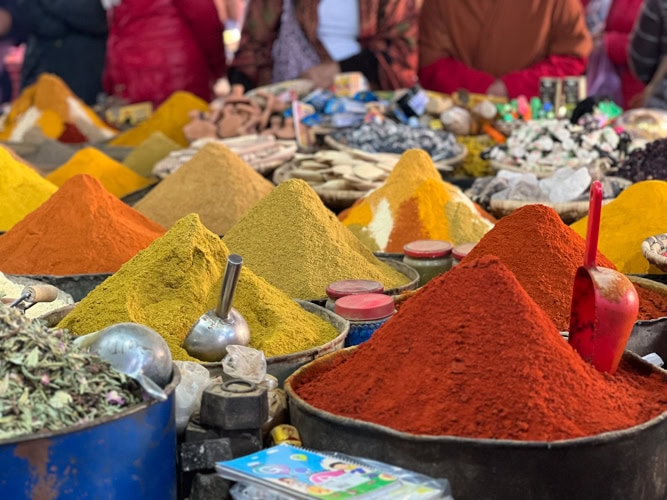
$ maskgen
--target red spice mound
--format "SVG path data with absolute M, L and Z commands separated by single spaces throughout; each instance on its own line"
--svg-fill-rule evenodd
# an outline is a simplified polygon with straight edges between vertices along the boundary
M 642 375 L 629 369 L 625 362 L 614 376 L 598 372 L 578 355 L 561 336 L 548 317 L 521 287 L 515 277 L 496 257 L 483 257 L 463 264 L 431 282 L 404 304 L 396 315 L 355 351 L 314 377 L 297 377 L 293 385 L 298 395 L 315 407 L 335 414 L 379 424 L 406 432 L 431 435 L 449 435 L 477 438 L 550 441 L 594 435 L 602 432 L 628 428 L 657 416 L 667 409 L 667 380 L 655 371 Z
M 78 175 L 69 180 L 39 208 L 31 213 L 0 238 L 0 271 L 12 274 L 44 274 L 65 275 L 85 273 L 111 273 L 117 271 L 124 263 L 165 233 L 164 228 L 125 204 L 105 189 L 98 180 L 86 175 Z
M 524 207 L 501 219 L 482 239 L 468 255 L 467 259 L 477 259 L 486 255 L 495 255 L 511 270 L 527 292 L 551 318 L 559 330 L 568 331 L 574 278 L 577 268 L 583 265 L 585 240 L 563 222 L 554 210 L 543 205 L 534 204 Z M 652 319 L 667 315 L 667 297 L 645 289 L 636 285 L 640 299 L 639 319 Z M 612 262 L 598 251 L 597 262 L 598 266 L 616 269 Z

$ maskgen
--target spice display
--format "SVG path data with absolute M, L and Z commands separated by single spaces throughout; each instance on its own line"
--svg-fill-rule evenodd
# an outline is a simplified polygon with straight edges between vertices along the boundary
M 99 330 L 115 323 L 129 321 L 144 324 L 154 329 L 163 336 L 169 345 L 174 359 L 194 361 L 181 345 L 190 328 L 203 313 L 214 308 L 219 298 L 222 277 L 229 252 L 218 236 L 207 230 L 200 222 L 197 215 L 193 214 L 178 221 L 171 230 L 127 263 L 116 273 L 91 292 L 59 325 L 79 335 Z M 297 352 L 321 345 L 336 337 L 337 332 L 329 323 L 306 311 L 284 294 L 253 273 L 249 267 L 243 267 L 233 304 L 249 324 L 251 336 L 250 347 L 264 350 L 267 357 Z
M 416 240 L 429 239 L 448 241 L 455 244 L 478 241 L 494 224 L 484 217 L 472 201 L 462 193 L 459 188 L 442 180 L 432 161 L 424 151 L 412 150 L 404 153 L 383 185 L 360 200 L 348 210 L 340 214 L 341 221 L 373 251 L 402 252 L 404 245 Z
M 269 135 L 250 135 L 235 138 L 222 140 L 206 138 L 194 141 L 189 148 L 182 149 L 173 152 L 156 164 L 153 169 L 153 174 L 162 179 L 175 172 L 185 163 L 192 159 L 204 145 L 210 142 L 217 142 L 226 146 L 254 169 L 263 173 L 269 172 L 293 158 L 297 150 L 296 142 L 289 140 L 278 140 L 274 137 Z
M 34 170 L 23 163 L 16 160 L 8 150 L 0 147 L 0 231 L 7 231 L 28 214 L 37 208 L 44 202 L 57 190 L 56 186 L 42 177 Z
M 289 180 L 276 187 L 271 194 L 258 203 L 225 235 L 224 240 L 230 250 L 243 256 L 245 264 L 257 274 L 292 297 L 308 300 L 326 297 L 325 290 L 331 282 L 348 279 L 368 279 L 381 282 L 388 290 L 408 283 L 408 278 L 379 260 L 347 229 L 336 219 L 335 215 L 325 208 L 315 192 L 302 180 Z
M 74 95 L 67 85 L 58 76 L 51 74 L 42 74 L 34 84 L 25 88 L 17 100 L 13 102 L 0 134 L 0 140 L 15 142 L 21 142 L 28 131 L 35 127 L 40 129 L 45 136 L 54 139 L 60 139 L 65 133 L 71 135 L 74 128 L 86 142 L 100 142 L 109 139 L 115 135 L 116 131 L 105 124 L 93 111 Z
M 335 151 L 325 150 L 310 154 L 297 154 L 292 164 L 286 167 L 288 177 L 304 180 L 316 190 L 352 190 L 367 191 L 378 187 L 384 182 L 398 160 L 395 155 L 383 154 L 371 154 L 349 149 L 345 151 Z
M 641 246 L 643 241 L 650 236 L 667 231 L 667 182 L 655 180 L 642 182 L 632 185 L 620 194 L 617 199 L 602 207 L 600 233 L 598 245 L 601 252 L 622 272 L 628 274 L 641 274 L 657 272 L 655 267 L 651 268 L 648 262 L 642 254 Z M 570 226 L 581 236 L 585 237 L 587 228 L 588 218 L 586 217 Z
M 122 163 L 139 175 L 148 178 L 153 175 L 152 171 L 155 164 L 162 160 L 172 152 L 180 149 L 180 145 L 159 131 L 152 134 L 136 148 L 127 155 Z
M 273 185 L 259 174 L 222 144 L 211 143 L 204 146 L 194 157 L 175 173 L 164 180 L 134 206 L 137 210 L 167 227 L 171 227 L 179 219 L 191 213 L 197 213 L 206 227 L 220 235 L 224 234 L 256 203 L 272 191 Z
M 448 273 L 432 281 L 404 303 L 396 315 L 355 351 L 331 363 L 325 371 L 295 380 L 295 390 L 305 401 L 319 409 L 343 416 L 380 424 L 401 431 L 419 434 L 530 441 L 551 441 L 595 435 L 603 432 L 628 428 L 656 417 L 667 409 L 664 377 L 656 372 L 641 374 L 624 363 L 614 376 L 598 372 L 578 355 L 561 336 L 549 318 L 526 293 L 513 275 L 496 257 L 487 257 L 477 260 L 468 260 Z M 488 299 L 489 290 L 493 290 L 493 300 Z M 388 384 L 392 379 L 401 383 Z
M 41 284 L 40 282 L 17 277 L 9 278 L 0 271 L 0 299 L 5 301 L 19 298 L 26 286 Z M 32 318 L 37 318 L 52 311 L 73 303 L 74 302 L 72 296 L 59 290 L 56 299 L 51 302 L 43 302 L 37 303 L 25 311 L 25 316 Z
M 58 431 L 68 427 L 89 423 L 100 418 L 113 415 L 142 401 L 141 390 L 133 380 L 114 370 L 97 356 L 81 352 L 74 347 L 71 336 L 64 330 L 48 330 L 42 322 L 24 316 L 16 310 L 0 304 L 0 367 L 0 440 L 48 431 Z
M 118 197 L 122 197 L 150 185 L 153 181 L 137 174 L 125 166 L 109 157 L 97 149 L 88 147 L 78 151 L 71 157 L 69 161 L 46 176 L 48 180 L 59 186 L 63 185 L 69 179 L 80 174 L 86 174 L 98 179 L 107 190 Z
M 155 132 L 159 131 L 183 147 L 187 146 L 189 142 L 183 132 L 183 128 L 190 120 L 190 113 L 194 111 L 204 112 L 209 108 L 207 103 L 194 95 L 184 91 L 179 91 L 174 93 L 165 101 L 159 107 L 149 118 L 134 128 L 120 134 L 109 143 L 113 146 L 124 146 L 137 147 L 146 140 Z
M 508 216 L 501 219 L 495 226 L 470 252 L 463 262 L 489 255 L 497 256 L 514 274 L 523 287 L 537 304 L 548 314 L 559 330 L 565 331 L 569 328 L 570 310 L 574 278 L 577 268 L 583 264 L 585 243 L 584 239 L 563 223 L 556 212 L 551 208 L 537 204 L 523 207 Z M 662 316 L 667 309 L 667 298 L 638 286 L 640 301 L 639 319 L 651 319 Z M 615 269 L 613 263 L 598 251 L 597 266 Z M 658 313 L 660 303 L 662 303 L 662 314 Z
M 667 180 L 667 139 L 661 139 L 649 143 L 643 148 L 638 148 L 632 151 L 628 157 L 615 172 L 614 175 L 627 179 L 633 182 L 638 182 L 646 180 Z
M 597 159 L 606 158 L 613 166 L 621 160 L 628 145 L 627 141 L 617 133 L 613 127 L 591 128 L 575 125 L 565 120 L 537 120 L 524 123 L 512 132 L 505 145 L 494 146 L 485 156 L 494 161 L 541 175 L 550 175 L 556 168 L 566 166 L 574 168 L 587 165 Z
M 373 123 L 366 123 L 359 127 L 345 129 L 335 132 L 332 136 L 335 140 L 347 146 L 360 149 L 370 153 L 395 153 L 400 154 L 410 149 L 423 149 L 429 154 L 434 162 L 450 159 L 460 154 L 463 150 L 452 133 L 421 128 L 416 128 L 388 121 L 381 124 Z
M 164 229 L 106 191 L 97 180 L 89 176 L 79 175 L 69 180 L 47 201 L 17 224 L 8 232 L 0 237 L 0 270 L 12 274 L 43 274 L 64 275 L 88 273 L 113 273 L 138 252 L 164 233 Z
M 483 177 L 492 173 L 492 169 L 488 160 L 481 158 L 482 152 L 492 147 L 496 143 L 487 135 L 479 135 L 477 136 L 460 136 L 456 138 L 458 142 L 467 149 L 468 153 L 461 166 L 464 171 L 469 175 L 475 177 Z

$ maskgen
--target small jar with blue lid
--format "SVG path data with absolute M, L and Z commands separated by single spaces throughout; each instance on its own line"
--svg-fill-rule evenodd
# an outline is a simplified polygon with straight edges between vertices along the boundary
M 368 340 L 376 330 L 392 317 L 396 312 L 393 297 L 382 294 L 360 294 L 358 295 L 351 295 L 338 299 L 335 303 L 335 313 L 346 319 L 350 322 L 350 328 L 345 344 L 346 347 L 358 345 Z
M 437 240 L 419 240 L 406 244 L 403 249 L 404 253 L 403 262 L 416 270 L 420 274 L 419 287 L 423 286 L 432 279 L 450 270 L 452 266 L 452 256 L 451 256 L 453 245 L 448 242 Z
M 343 280 L 334 282 L 328 285 L 326 291 L 328 298 L 326 304 L 326 308 L 332 311 L 335 311 L 335 304 L 336 300 L 350 295 L 369 294 L 380 294 L 384 292 L 384 286 L 379 282 L 371 280 L 354 279 L 352 280 Z

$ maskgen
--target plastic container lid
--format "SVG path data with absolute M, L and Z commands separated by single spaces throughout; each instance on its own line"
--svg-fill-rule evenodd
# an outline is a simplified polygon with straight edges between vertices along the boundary
M 461 260 L 468 255 L 469 252 L 475 247 L 476 243 L 465 243 L 457 246 L 453 248 L 452 253 L 455 258 L 460 261 Z
M 361 294 L 348 296 L 338 299 L 335 303 L 335 313 L 346 319 L 354 321 L 369 321 L 378 320 L 389 316 L 395 312 L 394 301 L 392 297 L 384 294 Z
M 451 243 L 439 240 L 419 240 L 406 244 L 403 248 L 405 255 L 416 258 L 433 258 L 444 257 L 448 255 L 452 252 L 453 246 Z
M 368 294 L 380 294 L 384 292 L 384 286 L 379 282 L 371 280 L 341 280 L 329 284 L 326 290 L 327 296 L 332 299 L 338 299 L 349 295 Z

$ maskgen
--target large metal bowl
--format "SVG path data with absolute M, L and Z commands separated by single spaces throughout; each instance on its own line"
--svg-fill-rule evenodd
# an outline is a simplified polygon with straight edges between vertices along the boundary
M 383 461 L 436 477 L 445 477 L 450 480 L 456 500 L 513 499 L 558 500 L 569 499 L 595 500 L 624 499 L 663 500 L 667 497 L 667 412 L 645 423 L 625 430 L 605 433 L 590 437 L 552 442 L 530 442 L 419 435 L 400 432 L 384 426 L 339 416 L 317 409 L 298 396 L 293 388 L 296 381 L 308 380 L 327 370 L 333 361 L 353 354 L 353 347 L 322 358 L 296 371 L 284 384 L 289 400 L 291 423 L 298 428 L 306 447 L 327 451 L 337 451 Z M 667 384 L 667 372 L 650 365 L 630 352 L 624 355 L 636 370 L 645 373 L 652 371 L 660 373 Z M 391 392 L 391 382 L 385 390 Z
M 320 357 L 342 349 L 349 330 L 349 322 L 329 310 L 306 301 L 296 300 L 303 309 L 322 318 L 333 326 L 339 334 L 334 339 L 320 346 L 300 352 L 267 358 L 267 372 L 276 377 L 281 385 L 287 377 L 300 367 Z M 48 327 L 54 327 L 79 304 L 73 304 L 53 311 L 41 317 L 46 323 Z M 206 367 L 213 377 L 223 375 L 221 362 L 203 362 L 202 365 Z

